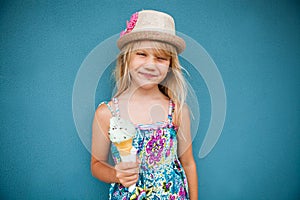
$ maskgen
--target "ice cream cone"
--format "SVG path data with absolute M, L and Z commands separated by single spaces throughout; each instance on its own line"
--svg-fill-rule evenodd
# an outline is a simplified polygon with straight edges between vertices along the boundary
M 131 154 L 132 144 L 133 138 L 131 138 L 129 139 L 119 143 L 114 143 L 118 150 L 120 154 L 120 156 L 127 156 Z
M 110 126 L 109 133 L 111 142 L 115 145 L 119 152 L 120 157 L 122 162 L 136 162 L 136 158 L 137 150 L 132 145 L 133 139 L 135 135 L 136 131 L 135 126 L 129 121 L 122 119 L 123 118 L 113 116 L 110 120 Z M 134 184 L 130 186 L 129 187 L 129 191 L 131 192 L 135 189 L 135 184 Z

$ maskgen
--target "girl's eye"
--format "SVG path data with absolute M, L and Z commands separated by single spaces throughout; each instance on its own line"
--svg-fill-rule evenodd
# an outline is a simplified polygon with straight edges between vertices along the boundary
M 165 57 L 157 57 L 158 60 L 166 61 L 169 60 Z
M 142 52 L 137 52 L 136 54 L 140 56 L 146 56 L 146 54 Z

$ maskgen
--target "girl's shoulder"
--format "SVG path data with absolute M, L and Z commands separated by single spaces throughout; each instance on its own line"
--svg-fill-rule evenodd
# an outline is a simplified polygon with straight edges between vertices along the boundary
M 112 104 L 114 102 L 110 101 L 104 101 L 100 103 L 97 108 L 95 112 L 95 116 L 96 116 L 103 120 L 107 119 L 109 120 L 112 116 L 113 115 Z
M 185 105 L 184 103 L 181 109 L 181 122 L 188 119 L 189 121 L 190 117 L 190 110 L 189 106 L 185 103 Z M 174 101 L 175 108 L 174 106 L 173 121 L 175 125 L 180 124 L 180 119 L 177 117 L 179 116 L 178 113 L 180 109 L 178 106 L 179 105 L 175 102 Z

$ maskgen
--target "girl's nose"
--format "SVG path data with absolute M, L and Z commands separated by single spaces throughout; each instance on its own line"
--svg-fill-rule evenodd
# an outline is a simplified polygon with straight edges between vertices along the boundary
M 150 55 L 150 57 L 149 55 L 146 61 L 148 66 L 149 65 L 155 65 L 156 64 L 156 60 L 154 56 Z
M 155 66 L 156 66 L 156 62 L 154 58 L 155 57 L 148 57 L 148 60 L 147 58 L 145 65 L 144 63 L 144 67 L 145 69 L 150 71 L 154 70 Z

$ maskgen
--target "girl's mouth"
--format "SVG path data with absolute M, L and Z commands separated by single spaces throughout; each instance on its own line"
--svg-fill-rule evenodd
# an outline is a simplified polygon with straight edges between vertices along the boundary
M 157 77 L 157 75 L 154 75 L 152 74 L 139 72 L 141 75 L 147 79 L 149 79 Z

